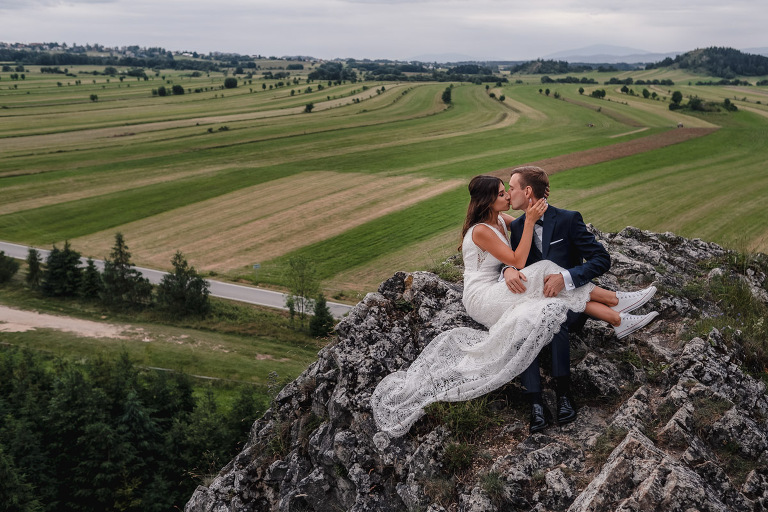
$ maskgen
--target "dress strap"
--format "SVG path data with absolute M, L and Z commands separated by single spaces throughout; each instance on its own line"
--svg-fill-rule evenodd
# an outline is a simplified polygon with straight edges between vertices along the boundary
M 509 243 L 508 234 L 506 227 L 505 225 L 504 228 L 504 234 L 500 233 L 498 229 L 490 224 L 484 223 L 481 222 L 474 225 L 472 227 L 482 224 L 488 227 L 507 244 Z

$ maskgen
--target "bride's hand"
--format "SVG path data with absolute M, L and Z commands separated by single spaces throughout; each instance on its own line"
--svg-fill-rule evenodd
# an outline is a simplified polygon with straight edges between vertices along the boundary
M 507 286 L 512 293 L 524 293 L 526 289 L 524 282 L 527 282 L 527 278 L 523 273 L 512 267 L 507 267 L 503 273 L 505 282 Z
M 534 223 L 542 217 L 548 206 L 546 199 L 542 198 L 536 202 L 529 205 L 526 211 L 526 222 Z

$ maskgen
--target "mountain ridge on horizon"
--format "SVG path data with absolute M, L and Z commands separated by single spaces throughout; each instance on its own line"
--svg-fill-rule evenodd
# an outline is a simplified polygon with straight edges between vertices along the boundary
M 411 61 L 448 63 L 457 62 L 497 62 L 501 61 L 518 62 L 525 62 L 539 59 L 550 60 L 563 60 L 573 63 L 604 64 L 633 63 L 650 63 L 662 61 L 666 58 L 673 58 L 693 50 L 662 52 L 652 52 L 641 49 L 616 45 L 596 44 L 580 48 L 557 51 L 540 57 L 521 59 L 477 59 L 465 54 L 452 53 L 434 54 L 425 54 L 413 57 Z M 747 53 L 768 56 L 768 47 L 755 47 L 738 50 Z

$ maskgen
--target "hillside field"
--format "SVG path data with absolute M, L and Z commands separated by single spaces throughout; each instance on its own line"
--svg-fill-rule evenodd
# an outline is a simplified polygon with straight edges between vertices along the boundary
M 117 231 L 123 232 L 136 265 L 169 270 L 171 255 L 179 249 L 203 275 L 281 288 L 284 263 L 289 256 L 303 255 L 315 261 L 326 295 L 354 302 L 396 271 L 429 268 L 454 252 L 468 199 L 466 184 L 473 175 L 496 172 L 529 162 L 559 161 L 552 178 L 552 204 L 582 211 L 586 220 L 603 231 L 618 231 L 628 225 L 714 241 L 734 249 L 765 252 L 768 248 L 768 215 L 763 198 L 768 195 L 768 87 L 695 86 L 696 81 L 713 79 L 665 70 L 582 74 L 601 85 L 559 84 L 541 84 L 539 76 L 510 76 L 506 84 L 356 82 L 339 83 L 307 81 L 305 69 L 285 80 L 238 77 L 237 88 L 224 89 L 224 74 L 160 70 L 144 79 L 87 74 L 101 69 L 73 66 L 67 76 L 42 73 L 32 65 L 20 81 L 0 72 L 0 240 L 48 248 L 67 240 L 85 256 L 107 257 Z M 739 111 L 690 114 L 667 109 L 670 95 L 674 90 L 710 101 L 730 100 Z M 602 83 L 612 77 L 675 81 L 673 86 L 633 86 L 634 96 Z M 672 137 L 678 123 L 701 130 L 696 137 L 671 145 L 657 143 Z M 161 86 L 169 89 L 180 84 L 185 94 L 153 95 Z M 617 145 L 636 140 L 631 153 L 616 152 Z M 440 98 L 446 87 L 452 87 L 452 104 L 446 105 Z M 604 100 L 588 96 L 593 89 L 606 89 Z M 659 95 L 655 100 L 639 94 L 644 87 Z

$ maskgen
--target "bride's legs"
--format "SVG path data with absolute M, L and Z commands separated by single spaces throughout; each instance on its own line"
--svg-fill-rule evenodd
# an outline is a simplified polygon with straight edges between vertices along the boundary
M 616 327 L 621 324 L 620 313 L 612 309 L 607 305 L 603 303 L 592 300 L 586 303 L 585 313 L 592 317 L 605 321 Z M 617 299 L 614 304 L 618 303 Z
M 607 306 L 616 306 L 619 302 L 616 292 L 612 291 L 596 286 L 590 294 L 590 300 L 603 304 Z

